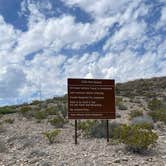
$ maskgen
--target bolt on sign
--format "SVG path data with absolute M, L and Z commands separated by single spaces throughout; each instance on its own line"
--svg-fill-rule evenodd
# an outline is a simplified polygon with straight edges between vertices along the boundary
M 115 119 L 115 82 L 114 80 L 100 79 L 75 79 L 69 78 L 68 81 L 68 118 L 71 119 Z

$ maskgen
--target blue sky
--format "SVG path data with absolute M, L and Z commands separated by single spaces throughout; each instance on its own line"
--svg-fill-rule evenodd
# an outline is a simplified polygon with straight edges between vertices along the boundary
M 0 105 L 17 104 L 34 100 L 39 98 L 41 92 L 42 99 L 65 94 L 66 92 L 67 77 L 115 79 L 118 82 L 124 82 L 130 80 L 141 78 L 147 78 L 161 76 L 166 76 L 166 0 L 102 0 L 98 1 L 94 0 L 6 0 L 0 0 L 0 93 Z

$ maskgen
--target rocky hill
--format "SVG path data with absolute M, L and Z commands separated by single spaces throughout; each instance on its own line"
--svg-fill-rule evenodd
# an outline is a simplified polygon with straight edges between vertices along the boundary
M 146 79 L 140 79 L 132 81 L 131 81 L 124 83 L 117 83 L 116 88 L 116 93 L 117 95 L 128 96 L 142 96 L 147 98 L 160 97 L 165 97 L 166 95 L 166 77 L 154 77 L 156 78 Z
M 0 166 L 63 166 L 115 166 L 125 165 L 130 166 L 137 166 L 141 165 L 150 166 L 166 166 L 166 77 L 158 77 L 160 78 L 143 79 L 122 83 L 118 83 L 116 86 L 116 119 L 109 120 L 110 142 L 106 143 L 105 121 L 83 120 L 78 122 L 78 145 L 74 145 L 74 121 L 67 119 L 67 95 L 60 97 L 56 97 L 43 101 L 34 101 L 29 104 L 25 103 L 21 105 L 0 107 Z

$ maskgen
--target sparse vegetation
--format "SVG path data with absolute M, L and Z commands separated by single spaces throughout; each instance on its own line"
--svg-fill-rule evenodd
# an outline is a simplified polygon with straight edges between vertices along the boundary
M 48 132 L 43 132 L 43 134 L 47 139 L 49 142 L 49 144 L 51 144 L 55 142 L 56 138 L 60 132 L 60 130 L 54 129 L 55 130 L 46 131 Z
M 7 114 L 16 113 L 17 112 L 16 109 L 13 109 L 7 106 L 3 107 L 0 107 L 0 114 Z
M 62 116 L 58 116 L 54 118 L 50 120 L 49 119 L 50 124 L 58 128 L 62 128 L 64 126 L 65 122 L 64 118 L 60 117 Z
M 166 125 L 166 107 L 165 109 L 163 108 L 164 109 L 160 109 L 153 111 L 151 111 L 147 114 L 152 117 L 155 122 L 159 121 L 163 121 Z
M 57 115 L 57 109 L 55 107 L 51 107 L 49 108 L 48 108 L 45 110 L 48 115 Z
M 114 138 L 119 140 L 120 142 L 125 144 L 128 150 L 130 150 L 134 152 L 140 153 L 144 152 L 144 151 L 149 149 L 150 147 L 151 146 L 155 144 L 158 138 L 157 134 L 152 131 L 153 130 L 141 129 L 143 128 L 137 125 L 127 125 L 125 124 L 115 130 L 115 136 Z
M 10 124 L 14 123 L 15 120 L 10 118 L 8 118 L 4 120 L 5 123 L 9 123 Z
M 153 129 L 154 126 L 152 118 L 148 116 L 137 116 L 139 117 L 134 117 L 132 120 L 132 124 L 135 125 L 136 125 L 141 128 L 150 130 Z
M 98 123 L 96 120 L 87 120 L 85 121 L 80 121 L 78 124 L 78 129 L 82 130 L 84 132 L 84 136 L 89 136 L 90 135 L 90 131 L 92 127 Z
M 119 105 L 119 103 L 123 102 L 123 98 L 121 97 L 116 97 L 115 101 L 117 106 Z
M 35 101 L 32 101 L 31 105 L 37 105 L 41 103 L 41 101 L 37 100 L 33 100 Z
M 29 111 L 31 110 L 31 107 L 29 106 L 24 106 L 20 108 L 20 112 L 24 115 Z
M 130 119 L 140 116 L 143 116 L 143 111 L 141 110 L 132 110 L 129 115 Z
M 153 99 L 150 101 L 149 100 L 148 107 L 151 111 L 154 111 L 160 109 L 162 107 L 162 103 L 161 100 L 159 100 L 155 98 Z
M 40 121 L 41 120 L 48 118 L 47 117 L 47 115 L 45 111 L 36 111 L 33 113 L 33 117 Z
M 79 122 L 78 128 L 82 130 L 84 132 L 84 136 L 88 137 L 101 138 L 106 138 L 106 125 L 105 121 L 101 120 L 103 121 L 91 120 L 85 120 L 87 121 Z M 110 123 L 109 124 L 109 137 L 112 138 L 114 137 L 114 133 L 115 129 L 120 127 L 121 124 L 114 122 Z
M 118 105 L 119 110 L 127 110 L 127 107 L 128 106 L 124 105 L 124 103 L 120 102 Z

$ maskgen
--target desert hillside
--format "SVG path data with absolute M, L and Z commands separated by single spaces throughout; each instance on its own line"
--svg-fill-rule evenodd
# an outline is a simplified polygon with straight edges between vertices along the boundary
M 67 120 L 67 95 L 60 97 L 56 97 L 42 101 L 35 100 L 31 104 L 26 103 L 19 105 L 0 107 L 0 166 L 83 166 L 121 166 L 125 165 L 130 166 L 166 166 L 166 77 L 157 77 L 159 78 L 143 79 L 116 84 L 116 119 L 109 120 L 109 129 L 110 139 L 109 143 L 106 142 L 105 121 L 95 120 L 81 120 L 78 124 L 78 145 L 74 145 L 74 120 Z

